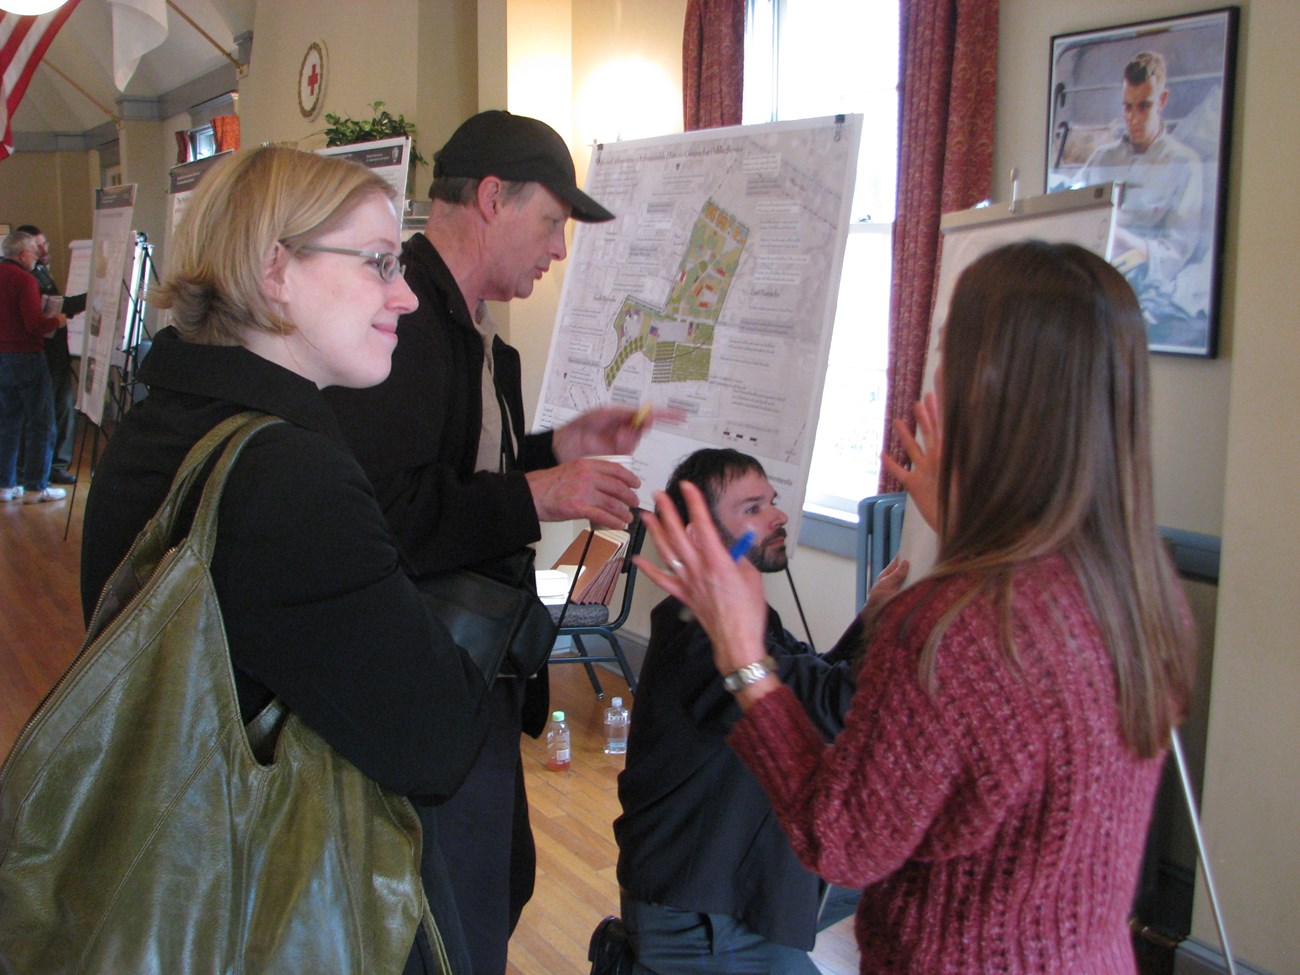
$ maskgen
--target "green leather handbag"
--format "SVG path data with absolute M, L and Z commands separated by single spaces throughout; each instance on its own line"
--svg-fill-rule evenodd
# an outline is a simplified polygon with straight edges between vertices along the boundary
M 27 724 L 0 772 L 0 973 L 383 973 L 400 973 L 421 924 L 445 973 L 450 968 L 420 884 L 421 828 L 411 803 L 368 778 L 276 701 L 246 727 L 241 719 L 222 619 L 209 573 L 221 490 L 245 443 L 276 418 L 246 412 L 217 426 L 189 452 L 167 496 L 105 588 L 80 654 Z M 171 548 L 172 528 L 185 497 L 222 445 L 186 540 Z

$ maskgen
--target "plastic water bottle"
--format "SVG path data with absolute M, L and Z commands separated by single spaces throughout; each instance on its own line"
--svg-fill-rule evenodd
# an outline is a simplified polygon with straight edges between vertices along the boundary
M 614 697 L 611 702 L 611 707 L 605 710 L 604 715 L 605 753 L 612 755 L 626 754 L 630 716 L 628 708 L 624 707 L 621 697 Z
M 571 759 L 571 744 L 570 733 L 565 720 L 565 711 L 557 710 L 552 713 L 552 719 L 547 730 L 547 768 L 552 771 L 564 771 L 570 769 Z

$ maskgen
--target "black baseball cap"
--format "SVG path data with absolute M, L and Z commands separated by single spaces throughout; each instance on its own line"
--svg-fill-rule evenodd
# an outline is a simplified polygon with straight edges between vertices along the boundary
M 434 158 L 434 177 L 462 177 L 480 179 L 489 176 L 515 182 L 538 182 L 570 205 L 574 220 L 592 223 L 613 220 L 614 215 L 577 187 L 574 164 L 562 137 L 552 128 L 540 120 L 499 110 L 488 110 L 480 113 L 463 122 Z

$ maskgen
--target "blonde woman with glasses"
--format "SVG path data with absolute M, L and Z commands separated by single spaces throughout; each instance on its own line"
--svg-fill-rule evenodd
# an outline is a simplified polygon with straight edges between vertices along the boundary
M 149 300 L 171 311 L 172 326 L 159 333 L 138 374 L 150 394 L 123 417 L 95 473 L 87 502 L 82 559 L 82 606 L 89 617 L 103 584 L 162 500 L 185 453 L 217 423 L 244 410 L 260 410 L 286 420 L 261 431 L 242 453 L 222 496 L 212 574 L 226 629 L 241 710 L 246 722 L 276 697 L 374 782 L 413 800 L 424 822 L 429 803 L 452 794 L 467 774 L 486 730 L 483 679 L 426 607 L 407 576 L 367 479 L 343 440 L 322 388 L 372 386 L 388 376 L 398 317 L 418 305 L 398 268 L 399 230 L 397 203 L 387 183 L 356 164 L 284 148 L 268 147 L 236 155 L 207 173 L 170 248 L 167 274 Z M 428 898 L 456 971 L 464 970 L 457 919 L 433 837 L 426 827 L 421 872 Z M 424 932 L 411 929 L 405 972 L 439 971 Z M 331 939 L 335 919 L 320 918 L 319 938 Z

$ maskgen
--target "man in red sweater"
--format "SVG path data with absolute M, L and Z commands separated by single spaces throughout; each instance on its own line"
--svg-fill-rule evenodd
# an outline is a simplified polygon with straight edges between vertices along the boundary
M 44 339 L 67 322 L 64 314 L 43 315 L 40 289 L 32 272 L 39 251 L 33 236 L 16 233 L 5 236 L 0 255 L 0 501 L 22 500 L 26 504 L 60 500 L 66 496 L 66 490 L 48 485 L 54 438 L 54 418 L 52 388 L 44 353 Z M 24 450 L 22 481 L 18 481 L 17 461 L 20 439 Z

